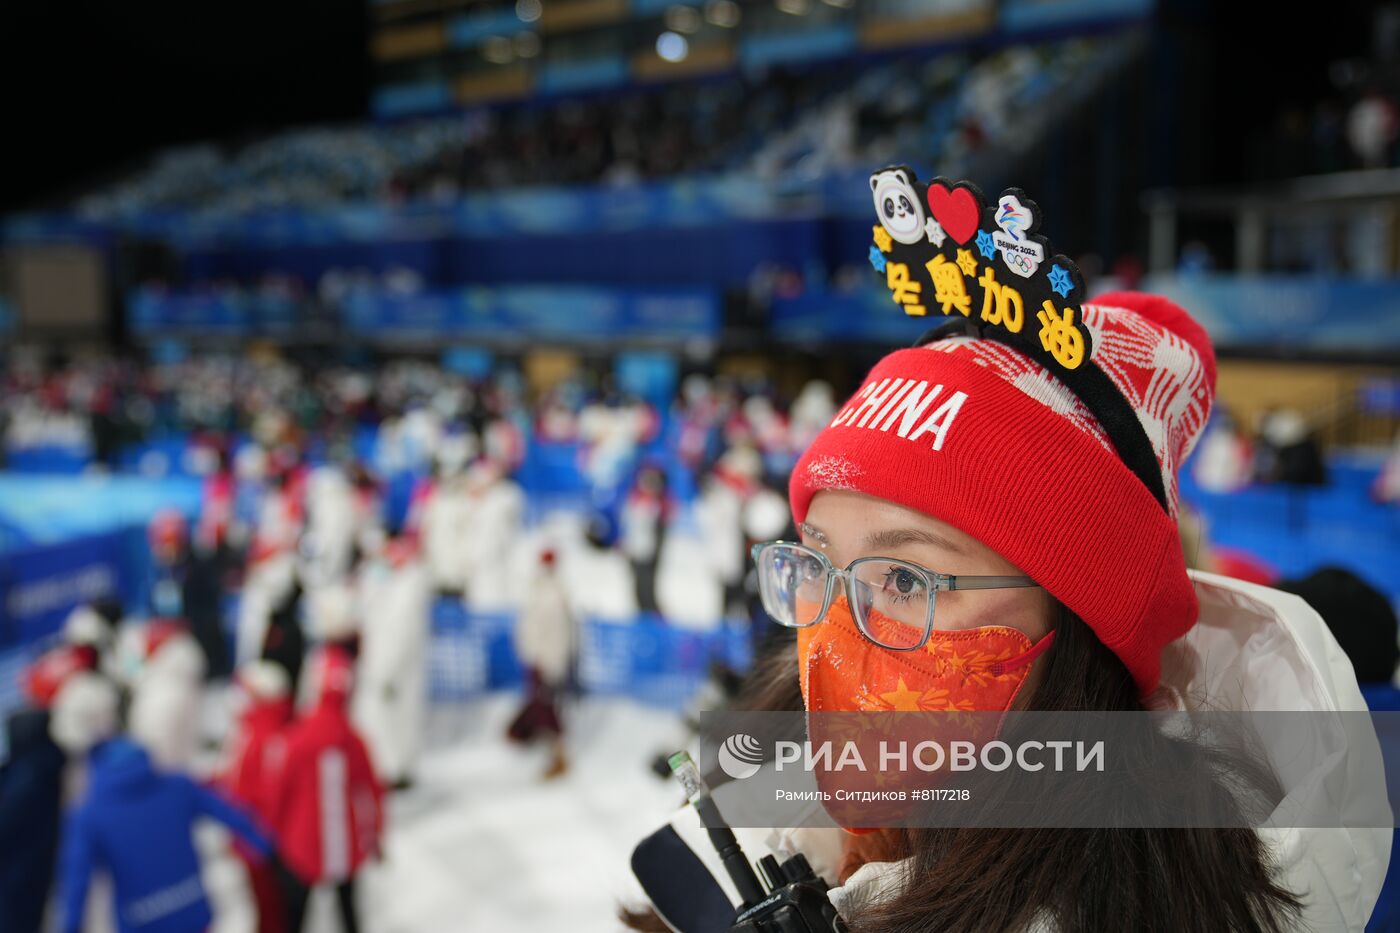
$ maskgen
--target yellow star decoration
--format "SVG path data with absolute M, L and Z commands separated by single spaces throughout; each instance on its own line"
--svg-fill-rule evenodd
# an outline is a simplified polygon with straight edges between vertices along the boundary
M 874 242 L 882 252 L 889 253 L 892 249 L 892 239 L 888 231 L 881 225 L 875 225 L 873 229 Z
M 970 250 L 960 248 L 957 252 L 958 253 L 956 263 L 965 275 L 971 277 L 976 277 L 978 266 L 977 260 L 973 256 Z
M 917 711 L 921 708 L 919 704 L 922 695 L 920 691 L 909 689 L 901 677 L 898 681 L 898 687 L 896 691 L 880 694 L 881 698 L 890 703 L 895 711 Z

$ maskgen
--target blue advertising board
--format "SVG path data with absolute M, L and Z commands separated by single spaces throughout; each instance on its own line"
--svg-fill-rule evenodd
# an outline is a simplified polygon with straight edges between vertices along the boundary
M 721 324 L 718 294 L 706 289 L 623 290 L 581 286 L 520 286 L 495 288 L 480 287 L 431 291 L 409 295 L 362 293 L 349 296 L 343 306 L 343 320 L 348 330 L 366 337 L 400 337 L 427 336 L 496 339 L 545 338 L 572 340 L 629 338 L 668 339 L 713 338 Z

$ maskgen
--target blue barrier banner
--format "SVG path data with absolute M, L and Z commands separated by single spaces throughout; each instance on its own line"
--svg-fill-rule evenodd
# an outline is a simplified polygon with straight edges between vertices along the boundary
M 770 312 L 770 325 L 774 335 L 783 340 L 811 343 L 844 340 L 855 340 L 886 343 L 893 345 L 908 344 L 943 320 L 943 315 L 935 314 L 923 317 L 910 317 L 891 301 L 888 290 L 881 288 L 863 288 L 850 293 L 810 292 L 797 297 L 774 299 Z
M 444 81 L 425 81 L 420 83 L 388 86 L 375 91 L 372 100 L 372 110 L 377 117 L 395 117 L 441 109 L 451 104 L 452 98 L 450 90 Z
M 173 507 L 191 517 L 198 513 L 203 481 L 188 477 L 169 477 L 157 480 L 131 476 L 33 476 L 0 474 L 0 526 L 8 529 L 22 546 L 58 544 L 84 537 L 112 533 L 131 526 L 144 527 L 160 508 Z
M 448 43 L 455 47 L 473 46 L 492 36 L 508 36 L 533 28 L 528 24 L 520 19 L 512 7 L 494 10 L 486 10 L 456 16 L 449 20 L 447 28 Z
M 744 670 L 751 662 L 747 631 L 726 625 L 703 631 L 674 627 L 654 618 L 643 617 L 627 621 L 592 619 L 582 621 L 575 678 L 577 687 L 587 694 L 627 695 L 646 704 L 680 709 L 709 675 L 710 663 L 719 661 L 735 669 Z M 432 647 L 428 653 L 430 696 L 436 701 L 462 700 L 489 690 L 514 688 L 522 682 L 522 669 L 511 642 L 515 619 L 512 613 L 471 611 L 459 601 L 442 599 L 434 603 Z
M 1166 296 L 1185 307 L 1205 328 L 1217 346 L 1231 347 L 1374 351 L 1400 349 L 1400 280 L 1354 280 L 1308 276 L 1199 274 L 1150 276 L 1143 289 Z
M 536 90 L 546 94 L 563 94 L 623 85 L 630 79 L 627 60 L 619 55 L 573 62 L 547 63 L 537 71 Z
M 427 336 L 441 337 L 594 339 L 636 337 L 669 339 L 712 338 L 717 334 L 721 320 L 717 293 L 706 289 L 624 290 L 577 286 L 522 286 L 431 291 L 413 295 L 362 293 L 349 296 L 342 307 L 345 326 L 363 336 L 396 337 Z
M 26 644 L 43 638 L 57 631 L 67 614 L 79 604 L 122 595 L 125 534 L 118 532 L 10 552 L 0 557 L 0 649 Z
M 235 335 L 250 332 L 253 314 L 248 297 L 236 293 L 173 291 L 151 288 L 139 288 L 128 295 L 128 321 L 133 332 L 141 336 L 185 332 L 214 333 Z
M 639 18 L 647 16 L 660 15 L 673 6 L 683 6 L 698 7 L 702 5 L 703 0 L 630 0 L 630 7 L 635 17 Z
M 1400 281 L 1363 281 L 1284 276 L 1242 277 L 1224 275 L 1150 276 L 1143 285 L 1145 291 L 1164 295 L 1186 308 L 1206 329 L 1216 347 L 1245 347 L 1255 349 L 1374 351 L 1400 349 Z M 895 343 L 912 341 L 945 318 L 940 314 L 911 319 L 890 302 L 887 290 L 870 287 L 847 293 L 810 292 L 794 298 L 774 299 L 769 319 L 775 334 L 784 339 L 812 342 L 825 340 L 854 339 Z M 1372 401 L 1384 405 L 1386 390 L 1376 389 Z
M 850 24 L 835 24 L 830 26 L 793 32 L 777 32 L 766 35 L 758 35 L 743 39 L 740 45 L 740 60 L 747 68 L 760 68 L 790 62 L 844 55 L 856 49 L 857 40 L 855 28 Z
M 1082 23 L 1131 17 L 1145 17 L 1153 11 L 1154 0 L 1006 0 L 1001 5 L 1000 24 L 1005 31 L 1013 33 L 1058 27 Z

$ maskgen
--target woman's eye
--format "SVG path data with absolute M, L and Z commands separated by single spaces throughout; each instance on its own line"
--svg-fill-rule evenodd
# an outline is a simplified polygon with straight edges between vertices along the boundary
M 920 585 L 920 581 L 909 569 L 898 567 L 891 567 L 885 575 L 885 590 L 889 595 L 912 596 Z

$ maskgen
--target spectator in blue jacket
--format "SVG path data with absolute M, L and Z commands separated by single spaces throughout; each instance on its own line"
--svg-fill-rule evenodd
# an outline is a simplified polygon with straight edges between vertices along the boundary
M 9 933 L 36 933 L 40 929 L 51 884 L 58 841 L 61 800 L 61 776 L 66 758 L 48 734 L 49 713 L 42 710 L 25 710 L 13 715 L 6 725 L 9 734 L 5 749 L 0 749 L 0 840 L 23 840 L 23 844 L 0 847 L 0 924 Z
M 90 877 L 96 868 L 107 871 L 113 880 L 116 921 L 120 933 L 199 933 L 210 927 L 212 915 L 200 877 L 200 863 L 191 837 L 194 822 L 204 816 L 222 822 L 263 856 L 271 853 L 270 841 L 247 814 L 186 776 L 154 770 L 144 749 L 117 735 L 117 695 L 111 684 L 99 677 L 82 674 L 64 687 L 54 705 L 51 728 L 55 741 L 73 756 L 86 754 L 89 768 L 87 791 L 70 810 L 64 823 L 60 857 L 61 929 L 65 933 L 81 932 Z

